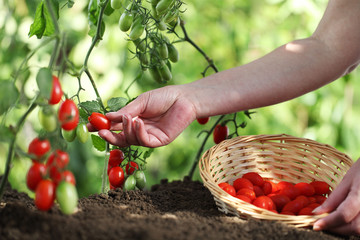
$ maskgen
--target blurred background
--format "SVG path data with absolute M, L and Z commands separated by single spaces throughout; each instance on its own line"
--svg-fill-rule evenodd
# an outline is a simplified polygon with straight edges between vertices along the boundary
M 200 0 L 185 0 L 182 17 L 186 22 L 186 27 L 190 38 L 212 58 L 220 71 L 247 63 L 258 58 L 289 41 L 310 36 L 315 29 L 326 7 L 327 0 L 230 0 L 214 1 Z M 255 110 L 251 120 L 244 118 L 247 122 L 246 128 L 240 130 L 240 135 L 259 134 L 277 134 L 284 133 L 300 137 L 305 137 L 334 146 L 355 160 L 359 156 L 360 134 L 360 110 L 357 106 L 360 99 L 360 68 L 350 74 L 320 89 L 288 102 Z M 128 50 L 133 45 L 127 41 L 127 35 L 119 30 L 118 23 L 121 12 L 116 10 L 112 15 L 105 17 L 106 29 L 103 39 L 95 48 L 89 60 L 89 68 L 98 85 L 99 91 L 104 101 L 115 96 L 126 97 L 125 90 L 138 74 L 140 65 Z M 21 63 L 43 40 L 28 36 L 29 28 L 33 20 L 38 1 L 12 0 L 0 0 L 0 81 L 9 80 Z M 213 116 L 207 125 L 200 125 L 195 121 L 173 142 L 167 146 L 155 149 L 146 166 L 147 188 L 165 178 L 178 181 L 188 174 L 204 136 L 198 136 L 200 131 L 209 129 L 218 118 Z M 70 169 L 75 174 L 78 190 L 81 197 L 100 192 L 102 169 L 104 165 L 104 153 L 94 149 L 90 140 L 85 145 L 76 140 L 68 145 L 70 156 Z M 88 35 L 87 0 L 76 0 L 72 8 L 63 7 L 60 11 L 60 28 L 67 35 L 69 59 L 81 67 L 92 39 Z M 173 65 L 173 79 L 167 84 L 182 84 L 201 79 L 201 73 L 207 65 L 206 60 L 189 44 L 184 42 L 175 44 L 180 53 L 180 61 Z M 38 89 L 34 78 L 39 69 L 48 65 L 53 44 L 49 44 L 35 53 L 29 62 L 26 72 L 21 74 L 19 83 L 26 81 L 24 92 L 28 98 L 33 97 Z M 16 155 L 13 162 L 9 180 L 14 189 L 32 194 L 27 190 L 25 181 L 26 173 L 32 163 L 30 159 Z M 36 109 L 29 117 L 16 143 L 25 152 L 29 143 L 41 129 Z M 129 89 L 129 96 L 134 97 L 145 91 L 164 86 L 154 82 L 146 71 L 144 77 Z M 78 85 L 77 79 L 66 74 L 61 79 L 64 92 L 71 96 L 76 93 Z M 12 125 L 27 109 L 20 107 L 10 112 L 6 119 L 1 119 L 3 124 Z M 81 82 L 86 91 L 81 94 L 82 100 L 95 100 L 95 95 L 85 74 Z M 0 141 L 0 175 L 4 170 L 8 144 Z M 206 144 L 205 149 L 215 145 L 210 137 Z M 201 179 L 196 169 L 194 179 Z M 169 35 L 169 40 L 177 40 L 173 35 Z M 182 30 L 176 29 L 180 36 Z M 208 74 L 213 74 L 209 69 Z

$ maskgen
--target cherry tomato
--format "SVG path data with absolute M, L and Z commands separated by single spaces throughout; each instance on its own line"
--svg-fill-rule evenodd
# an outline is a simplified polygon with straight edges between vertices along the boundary
M 76 136 L 76 129 L 75 129 L 68 131 L 63 129 L 61 130 L 63 138 L 68 142 L 71 142 L 75 140 Z
M 156 7 L 156 11 L 158 15 L 161 15 L 165 13 L 170 6 L 173 1 L 174 0 L 161 0 L 157 3 Z
M 133 22 L 133 15 L 128 11 L 124 11 L 120 17 L 119 22 L 119 27 L 121 31 L 126 32 L 130 29 Z
M 118 166 L 117 167 L 113 167 L 109 172 L 109 181 L 112 186 L 116 188 L 122 186 L 124 182 L 124 172 L 122 168 Z
M 234 187 L 229 184 L 225 182 L 221 183 L 219 183 L 218 186 L 223 190 L 232 196 L 236 196 L 236 192 Z
M 236 195 L 235 197 L 248 203 L 251 203 L 251 200 L 248 196 L 244 195 Z
M 41 125 L 45 130 L 49 132 L 53 132 L 56 128 L 57 126 L 57 122 L 56 115 L 52 113 L 51 112 L 51 111 L 48 112 L 43 108 L 39 110 L 38 114 L 38 118 Z
M 157 49 L 160 57 L 162 59 L 167 59 L 168 57 L 168 48 L 166 43 L 164 42 L 160 44 L 159 44 Z
M 246 188 L 243 188 L 236 192 L 236 195 L 243 195 L 247 196 L 252 202 L 256 197 L 256 195 L 254 191 L 250 189 Z
M 75 187 L 72 183 L 64 181 L 61 181 L 57 187 L 56 190 L 56 199 L 59 204 L 60 208 L 61 211 L 65 214 L 73 214 L 77 206 L 78 200 L 78 195 Z
M 124 159 L 124 153 L 119 149 L 114 149 L 110 151 L 109 161 L 109 165 L 113 167 L 118 166 L 121 164 Z
M 179 53 L 177 49 L 171 44 L 168 45 L 169 56 L 169 60 L 174 63 L 178 61 L 179 59 Z
M 198 118 L 197 121 L 199 124 L 203 125 L 207 123 L 210 119 L 210 117 L 207 117 L 203 118 Z
M 145 27 L 142 23 L 142 21 L 141 16 L 133 21 L 129 35 L 130 40 L 134 41 L 135 40 L 139 39 L 143 33 L 145 29 Z
M 109 130 L 111 126 L 111 122 L 108 120 L 106 116 L 102 114 L 97 112 L 93 112 L 88 118 L 88 120 L 91 124 L 94 127 L 98 130 L 105 129 Z
M 279 181 L 281 182 L 277 183 L 276 187 L 278 191 L 279 191 L 287 187 L 289 187 L 293 186 L 293 184 L 289 182 L 285 181 Z
M 270 181 L 264 181 L 264 183 L 262 187 L 262 188 L 264 195 L 268 195 L 268 194 L 272 193 L 272 185 Z
M 257 198 L 251 203 L 254 205 L 260 208 L 266 209 L 267 210 L 271 210 L 275 209 L 275 205 L 273 201 L 272 201 L 270 197 L 265 196 L 261 196 Z
M 308 207 L 304 207 L 306 208 L 302 208 L 298 213 L 298 215 L 313 215 L 312 210 L 313 212 L 313 209 Z
M 314 181 L 309 184 L 313 186 L 315 190 L 315 194 L 321 195 L 324 194 L 328 194 L 330 193 L 330 189 L 328 184 L 326 182 L 322 181 Z
M 53 82 L 51 94 L 50 98 L 48 102 L 53 105 L 59 103 L 63 94 L 61 86 L 59 80 L 56 76 L 53 76 Z
M 67 170 L 66 169 L 63 173 L 62 171 L 62 180 L 63 180 L 70 183 L 74 185 L 76 185 L 76 181 L 75 177 L 71 171 Z
M 228 127 L 225 124 L 224 126 L 219 124 L 215 126 L 213 134 L 213 139 L 216 145 L 217 144 L 221 142 L 227 138 L 229 133 Z
M 125 190 L 134 190 L 136 185 L 136 180 L 134 176 L 133 175 L 129 175 L 126 180 L 124 186 Z
M 310 196 L 314 195 L 315 193 L 315 189 L 311 184 L 303 182 L 301 182 L 296 184 L 295 183 L 295 187 L 299 189 L 301 195 Z
M 44 177 L 46 174 L 46 167 L 44 164 L 36 162 L 34 162 L 30 168 L 27 173 L 26 180 L 27 186 L 30 190 L 35 191 L 38 184 Z
M 48 168 L 53 167 L 55 167 L 59 169 L 63 169 L 68 165 L 69 161 L 69 157 L 68 153 L 61 150 L 57 149 L 50 155 L 46 164 L 46 165 Z
M 41 180 L 38 185 L 35 192 L 35 204 L 39 210 L 45 211 L 49 210 L 52 206 L 54 202 L 55 196 L 55 187 L 54 183 L 50 180 Z
M 296 197 L 295 200 L 298 200 L 302 202 L 303 203 L 303 207 L 307 207 L 305 206 L 309 205 L 309 201 L 307 197 L 303 195 L 300 195 Z
M 111 169 L 113 166 L 111 166 L 108 162 L 107 174 L 108 176 Z
M 120 9 L 123 4 L 123 0 L 111 0 L 110 2 L 110 6 L 114 9 Z
M 254 184 L 252 185 L 258 185 L 256 186 L 262 187 L 264 185 L 264 181 L 263 179 L 258 173 L 254 172 L 247 172 L 249 173 L 245 173 L 242 177 L 249 180 Z
M 171 72 L 169 68 L 166 64 L 161 65 L 158 69 L 159 73 L 161 77 L 162 81 L 165 81 L 166 82 L 171 80 L 172 79 L 172 75 Z
M 263 189 L 260 187 L 256 185 L 254 185 L 254 190 L 256 197 L 262 196 L 265 195 Z
M 282 212 L 291 212 L 295 214 L 295 215 L 299 213 L 298 212 L 303 208 L 303 202 L 300 200 L 293 200 L 289 202 L 283 207 Z
M 35 157 L 31 159 L 34 161 L 40 161 L 44 156 L 50 149 L 51 147 L 50 142 L 46 139 L 44 139 L 34 138 L 30 143 L 28 147 L 28 154 L 30 154 L 34 156 Z
M 290 215 L 294 216 L 296 215 L 292 212 L 288 211 L 284 211 L 279 214 Z
M 236 179 L 233 183 L 233 185 L 236 191 L 237 191 L 243 188 L 248 188 L 252 190 L 254 189 L 254 187 L 250 180 L 243 178 L 240 178 Z
M 316 203 L 321 204 L 327 199 L 325 196 L 319 195 L 314 195 L 315 199 L 316 199 Z
M 66 99 L 60 106 L 58 113 L 58 117 L 60 122 L 61 122 L 61 127 L 65 130 L 69 131 L 74 129 L 77 127 L 79 120 L 79 112 L 77 107 L 75 103 L 70 99 Z
M 88 142 L 87 141 L 89 137 L 89 132 L 87 126 L 85 125 L 87 124 L 81 123 L 76 127 L 76 135 L 78 140 L 82 143 Z
M 138 164 L 135 162 L 130 162 L 130 165 L 128 162 L 126 165 L 126 173 L 129 175 L 133 174 L 133 173 L 135 170 L 136 169 L 138 170 L 139 168 Z
M 272 199 L 276 206 L 277 211 L 280 212 L 281 212 L 284 206 L 292 200 L 288 197 L 288 196 L 280 194 L 276 194 L 272 196 L 269 197 Z
M 294 188 L 296 187 L 293 185 L 289 185 L 289 186 L 282 188 L 279 192 L 279 194 L 282 194 L 287 196 L 292 200 L 293 200 L 298 196 L 300 195 L 300 192 L 298 188 Z
M 143 171 L 136 171 L 134 175 L 136 182 L 136 187 L 140 189 L 143 189 L 145 187 L 146 183 L 146 179 L 145 175 Z

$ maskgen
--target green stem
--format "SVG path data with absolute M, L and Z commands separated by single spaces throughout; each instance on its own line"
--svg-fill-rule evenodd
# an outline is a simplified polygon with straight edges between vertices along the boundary
M 102 176 L 102 183 L 101 192 L 104 193 L 105 193 L 107 181 L 108 175 L 107 175 L 109 156 L 109 143 L 106 143 L 106 152 L 104 162 L 104 166 Z
M 5 170 L 0 183 L 0 199 L 1 201 L 4 192 L 10 170 L 11 161 L 12 161 L 14 155 L 14 151 L 17 135 L 19 132 L 28 115 L 35 109 L 37 105 L 35 101 L 33 101 L 29 108 L 19 120 L 14 130 L 14 136 L 10 143 L 7 157 L 5 165 Z

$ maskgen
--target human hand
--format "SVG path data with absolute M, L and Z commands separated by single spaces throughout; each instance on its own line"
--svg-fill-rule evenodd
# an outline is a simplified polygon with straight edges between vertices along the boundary
M 157 147 L 167 145 L 177 137 L 196 117 L 195 108 L 188 98 L 183 96 L 179 86 L 170 86 L 157 89 L 141 94 L 133 101 L 118 111 L 105 114 L 112 123 L 110 130 L 100 130 L 98 135 L 111 144 L 123 147 L 134 145 L 139 145 L 149 147 Z M 88 123 L 88 127 L 90 131 L 94 129 Z M 114 131 L 121 131 L 120 133 L 112 132 Z
M 360 235 L 360 160 L 359 160 L 353 164 L 353 165 L 346 174 L 343 179 L 330 195 L 326 201 L 321 206 L 314 210 L 314 214 L 330 213 L 329 215 L 316 221 L 313 227 L 314 230 L 326 230 L 343 235 Z

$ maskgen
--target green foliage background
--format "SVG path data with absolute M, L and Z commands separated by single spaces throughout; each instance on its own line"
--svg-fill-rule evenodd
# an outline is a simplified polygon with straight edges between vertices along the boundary
M 309 36 L 315 29 L 327 4 L 326 0 L 228 0 L 216 1 L 198 0 L 185 0 L 186 11 L 183 15 L 189 35 L 214 61 L 220 71 L 247 63 L 258 58 L 289 41 Z M 247 120 L 247 127 L 241 131 L 240 135 L 255 134 L 273 134 L 284 133 L 301 137 L 305 137 L 329 144 L 357 159 L 360 144 L 358 119 L 360 119 L 360 110 L 357 106 L 360 100 L 359 69 L 354 72 L 316 91 L 285 103 L 259 109 L 252 116 L 252 120 Z M 136 76 L 139 70 L 138 63 L 128 51 L 134 46 L 126 41 L 126 34 L 117 29 L 120 12 L 116 12 L 109 17 L 105 17 L 106 30 L 103 40 L 97 45 L 89 61 L 89 68 L 97 82 L 101 96 L 106 100 L 115 96 L 126 96 L 124 91 Z M 1 66 L 0 81 L 9 80 L 11 76 L 19 67 L 23 59 L 42 42 L 34 36 L 29 39 L 28 34 L 35 12 L 37 1 L 13 0 L 0 0 L 0 62 Z M 212 117 L 211 122 L 204 126 L 194 122 L 173 142 L 167 146 L 156 149 L 148 161 L 146 172 L 149 187 L 164 178 L 171 180 L 180 179 L 188 174 L 203 136 L 196 137 L 201 130 L 209 128 L 217 117 Z M 70 167 L 77 179 L 77 186 L 80 196 L 86 196 L 100 191 L 104 154 L 95 151 L 90 142 L 81 145 L 77 140 L 69 145 Z M 60 11 L 60 28 L 67 33 L 69 58 L 76 64 L 81 66 L 91 41 L 88 35 L 87 0 L 76 0 L 73 8 L 64 7 Z M 206 61 L 193 47 L 186 43 L 175 44 L 180 53 L 180 61 L 173 65 L 173 80 L 168 84 L 182 84 L 201 79 L 201 73 L 207 65 Z M 22 72 L 17 83 L 18 90 L 31 97 L 37 92 L 35 80 L 36 72 L 42 67 L 47 66 L 53 45 L 49 44 L 35 53 L 26 71 Z M 26 171 L 31 166 L 31 160 L 16 154 L 9 179 L 12 186 L 20 191 L 28 192 L 25 182 Z M 35 137 L 40 128 L 35 110 L 29 117 L 18 140 L 19 150 L 26 151 L 28 143 Z M 145 91 L 163 86 L 154 82 L 147 73 L 143 79 L 131 87 L 129 94 L 134 97 Z M 61 80 L 65 92 L 70 96 L 77 92 L 77 79 L 65 74 Z M 6 142 L 0 142 L 0 173 L 4 172 L 5 158 L 8 146 Z M 83 99 L 96 99 L 89 82 L 83 79 L 83 86 L 86 90 L 82 94 Z M 10 118 L 14 123 L 25 110 L 18 108 L 11 112 Z M 210 148 L 213 144 L 211 138 L 204 149 Z M 194 179 L 199 179 L 197 171 Z

